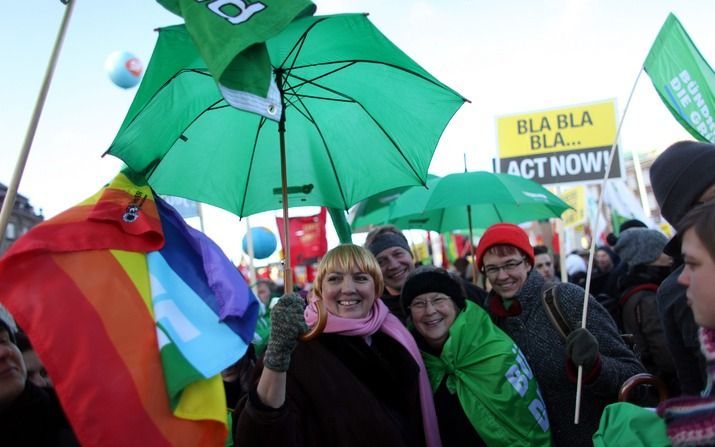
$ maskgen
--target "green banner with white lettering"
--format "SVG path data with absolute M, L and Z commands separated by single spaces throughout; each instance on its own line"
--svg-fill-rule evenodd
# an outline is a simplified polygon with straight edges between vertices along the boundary
M 187 30 L 207 65 L 208 70 L 217 82 L 226 101 L 235 107 L 263 115 L 276 121 L 280 116 L 280 97 L 274 81 L 265 41 L 275 36 L 297 17 L 314 14 L 315 6 L 310 0 L 265 0 L 255 1 L 233 0 L 156 0 L 167 9 L 184 18 Z
M 655 40 L 646 60 L 644 67 L 664 103 L 675 117 L 693 137 L 701 141 L 715 142 L 715 100 L 715 73 L 694 44 L 676 17 L 671 12 Z

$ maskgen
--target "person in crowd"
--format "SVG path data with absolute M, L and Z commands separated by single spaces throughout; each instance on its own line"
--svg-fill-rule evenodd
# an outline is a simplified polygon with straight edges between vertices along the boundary
M 471 280 L 472 275 L 471 270 L 471 265 L 469 261 L 466 257 L 462 256 L 455 259 L 454 263 L 454 267 L 456 271 L 462 280 L 467 281 Z
M 477 446 L 481 445 L 536 446 L 552 445 L 546 408 L 531 369 L 516 345 L 506 334 L 492 323 L 484 309 L 465 298 L 462 282 L 444 269 L 432 266 L 424 266 L 417 269 L 410 274 L 402 289 L 401 304 L 410 313 L 414 328 L 412 332 L 422 353 L 432 386 L 442 441 L 445 446 Z
M 587 302 L 588 307 L 586 328 L 580 327 L 585 292 L 582 288 L 569 283 L 562 283 L 556 286 L 554 295 L 570 329 L 565 338 L 551 320 L 544 303 L 545 279 L 533 269 L 534 261 L 533 249 L 526 233 L 517 225 L 502 223 L 489 227 L 480 239 L 477 249 L 477 260 L 479 269 L 487 275 L 493 287 L 485 307 L 495 323 L 514 340 L 530 365 L 540 387 L 547 408 L 554 444 L 558 446 L 574 446 L 589 445 L 593 434 L 598 427 L 600 415 L 605 406 L 615 401 L 622 383 L 632 376 L 645 371 L 633 352 L 622 340 L 613 320 L 606 310 L 590 296 Z M 583 385 L 580 403 L 580 419 L 578 424 L 574 424 L 577 370 L 583 366 Z
M 707 201 L 715 196 L 715 145 L 711 144 L 691 141 L 682 141 L 673 144 L 657 157 L 650 169 L 651 185 L 662 216 L 680 233 L 679 224 L 684 215 L 697 204 Z M 659 312 L 663 325 L 668 347 L 675 362 L 682 393 L 696 396 L 706 386 L 705 361 L 700 352 L 697 326 L 693 317 L 692 310 L 688 307 L 684 287 L 678 283 L 677 279 L 683 270 L 680 254 L 679 238 L 677 234 L 666 246 L 665 251 L 676 259 L 676 268 L 661 284 L 657 292 L 657 300 Z
M 380 266 L 384 280 L 385 290 L 381 297 L 390 310 L 406 325 L 409 316 L 402 307 L 399 299 L 402 287 L 407 277 L 416 267 L 406 238 L 399 228 L 392 225 L 384 225 L 375 228 L 368 234 L 364 245 L 376 258 Z M 469 300 L 482 304 L 486 296 L 486 291 L 471 282 L 462 280 Z
M 596 247 L 594 255 L 594 267 L 591 279 L 590 293 L 600 302 L 607 298 L 598 299 L 600 294 L 611 299 L 617 295 L 617 279 L 615 275 L 617 265 L 621 263 L 619 256 L 608 246 L 605 245 Z
M 28 446 L 51 447 L 80 446 L 69 426 L 56 396 L 49 388 L 39 387 L 28 379 L 26 366 L 16 340 L 17 327 L 11 316 L 4 307 L 0 306 L 0 443 L 4 446 Z
M 678 230 L 682 237 L 682 252 L 684 263 L 677 281 L 686 289 L 687 302 L 692 309 L 694 319 L 699 327 L 699 339 L 701 350 L 706 360 L 706 369 L 709 386 L 704 390 L 701 397 L 684 396 L 662 402 L 658 407 L 657 411 L 665 420 L 668 436 L 674 446 L 691 445 L 715 445 L 715 393 L 711 385 L 715 379 L 715 289 L 712 282 L 715 277 L 715 198 L 702 205 L 697 206 L 687 213 L 678 225 Z
M 375 228 L 368 233 L 364 246 L 374 255 L 379 264 L 384 281 L 384 292 L 381 297 L 382 301 L 387 305 L 388 309 L 405 324 L 407 316 L 400 305 L 399 298 L 402 287 L 407 277 L 415 268 L 414 260 L 407 240 L 403 233 L 396 227 L 392 225 L 384 225 Z
M 262 355 L 266 348 L 270 331 L 270 307 L 271 301 L 275 294 L 277 286 L 272 280 L 265 279 L 261 279 L 256 282 L 256 293 L 259 300 L 259 317 L 256 324 L 256 327 L 252 344 L 254 345 L 255 351 L 258 356 Z
M 554 259 L 549 250 L 545 245 L 537 245 L 533 247 L 534 251 L 534 267 L 544 278 L 546 282 L 554 284 L 559 283 L 560 279 L 555 274 L 555 264 Z
M 565 267 L 566 269 L 568 282 L 585 288 L 587 272 L 587 262 L 575 251 L 566 256 L 565 261 Z
M 640 360 L 648 371 L 662 379 L 668 387 L 670 396 L 680 394 L 673 358 L 665 347 L 665 338 L 656 303 L 656 291 L 661 282 L 670 274 L 673 259 L 662 251 L 668 241 L 665 235 L 659 231 L 646 228 L 632 228 L 621 233 L 614 248 L 620 257 L 629 267 L 626 275 L 620 278 L 618 286 L 618 300 L 622 325 L 624 332 L 633 335 L 634 347 Z
M 27 380 L 39 387 L 48 388 L 52 388 L 53 386 L 52 382 L 48 375 L 46 370 L 31 344 L 26 334 L 19 330 L 16 334 L 16 343 L 22 354 L 27 372 Z
M 236 444 L 244 446 L 307 445 L 312 446 L 440 446 L 439 432 L 429 381 L 419 350 L 413 338 L 404 326 L 378 298 L 384 289 L 380 265 L 371 253 L 362 247 L 347 244 L 331 249 L 320 262 L 310 303 L 304 311 L 304 301 L 294 294 L 283 296 L 273 308 L 269 343 L 262 362 L 257 363 L 258 382 L 249 393 L 246 406 L 240 410 L 236 428 Z M 327 310 L 327 322 L 323 333 L 311 341 L 299 343 L 298 339 L 317 318 L 317 299 L 321 299 Z

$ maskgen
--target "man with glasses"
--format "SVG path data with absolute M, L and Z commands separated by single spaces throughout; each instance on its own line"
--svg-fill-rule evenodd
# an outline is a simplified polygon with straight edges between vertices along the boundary
M 477 265 L 490 281 L 492 289 L 485 306 L 493 321 L 515 341 L 531 366 L 543 394 L 551 426 L 554 446 L 590 445 L 593 433 L 597 430 L 601 414 L 605 406 L 616 401 L 621 384 L 630 377 L 645 371 L 634 354 L 624 343 L 611 316 L 593 298 L 589 297 L 586 329 L 580 326 L 585 290 L 573 284 L 564 283 L 556 285 L 554 295 L 571 329 L 565 338 L 551 321 L 543 301 L 546 288 L 544 277 L 533 268 L 535 261 L 533 248 L 526 233 L 517 225 L 501 223 L 489 227 L 480 240 L 477 249 Z M 577 366 L 583 366 L 583 383 L 579 424 L 574 424 Z

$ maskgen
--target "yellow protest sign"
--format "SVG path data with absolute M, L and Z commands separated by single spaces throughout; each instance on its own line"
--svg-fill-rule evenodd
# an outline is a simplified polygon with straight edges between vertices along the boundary
M 498 146 L 500 171 L 532 179 L 543 184 L 549 184 L 599 179 L 603 177 L 616 134 L 615 104 L 614 100 L 537 112 L 497 118 Z M 610 177 L 620 177 L 620 157 L 616 156 L 610 173 Z
M 562 213 L 562 219 L 565 228 L 570 228 L 583 223 L 586 219 L 586 192 L 584 186 L 576 186 L 563 190 L 559 196 L 562 200 L 574 209 L 568 209 Z

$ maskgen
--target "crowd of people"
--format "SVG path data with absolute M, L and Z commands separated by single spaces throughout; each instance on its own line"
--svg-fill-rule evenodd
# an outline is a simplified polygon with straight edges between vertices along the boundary
M 644 392 L 644 405 L 657 405 L 672 445 L 706 445 L 715 443 L 715 402 L 711 385 L 715 360 L 715 229 L 715 144 L 679 142 L 666 149 L 651 167 L 651 183 L 663 217 L 678 231 L 672 239 L 636 220 L 626 221 L 595 254 L 589 296 L 585 296 L 586 262 L 578 252 L 565 257 L 566 281 L 562 281 L 556 256 L 545 246 L 532 246 L 528 234 L 518 225 L 502 222 L 489 227 L 478 240 L 473 259 L 481 280 L 473 277 L 470 262 L 464 258 L 450 270 L 433 266 L 416 266 L 407 238 L 398 228 L 388 225 L 372 229 L 363 246 L 344 244 L 329 250 L 320 262 L 310 293 L 280 293 L 273 282 L 261 280 L 255 287 L 262 306 L 253 343 L 246 356 L 222 374 L 234 425 L 229 441 L 238 446 L 285 445 L 328 446 L 475 446 L 577 446 L 590 445 L 606 407 L 618 401 L 622 386 L 630 377 L 647 372 L 666 389 L 671 399 L 653 403 Z M 0 313 L 0 432 L 16 442 L 27 430 L 38 439 L 33 445 L 77 445 L 47 376 L 27 340 L 6 312 Z M 318 319 L 319 300 L 328 312 L 326 327 L 315 339 L 303 343 L 300 338 Z M 575 424 L 578 381 L 582 380 L 579 421 Z M 587 308 L 585 328 L 581 324 L 584 304 Z

